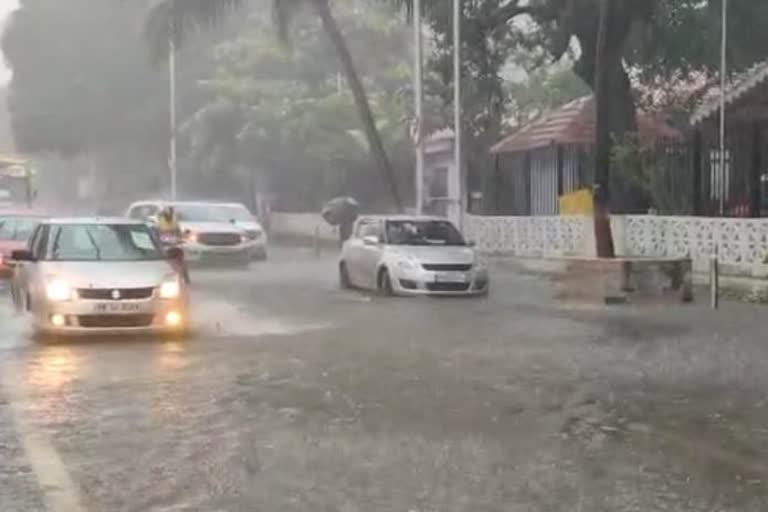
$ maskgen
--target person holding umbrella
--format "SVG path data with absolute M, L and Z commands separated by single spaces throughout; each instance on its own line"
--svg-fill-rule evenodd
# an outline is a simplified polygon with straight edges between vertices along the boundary
M 359 213 L 359 204 L 353 197 L 337 197 L 327 202 L 321 212 L 323 219 L 332 226 L 338 226 L 339 230 L 340 246 L 351 236 L 353 227 Z

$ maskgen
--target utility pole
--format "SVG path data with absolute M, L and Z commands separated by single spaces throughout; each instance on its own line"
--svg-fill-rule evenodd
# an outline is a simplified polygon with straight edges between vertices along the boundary
M 171 15 L 169 21 L 169 79 L 170 121 L 170 139 L 169 166 L 171 186 L 171 200 L 175 201 L 177 198 L 177 137 L 176 94 L 176 63 L 175 30 L 176 25 L 175 16 L 175 1 L 171 2 Z
M 419 216 L 423 213 L 424 191 L 424 151 L 423 142 L 424 138 L 423 111 L 423 48 L 422 37 L 421 0 L 414 0 L 413 7 L 414 42 L 414 111 L 416 120 L 415 139 L 416 163 L 415 178 L 416 212 Z
M 726 173 L 726 126 L 725 122 L 726 112 L 726 86 L 727 64 L 727 36 L 728 0 L 722 0 L 722 8 L 721 21 L 722 25 L 721 38 L 720 88 L 719 145 L 719 205 L 720 216 L 723 216 L 725 212 L 725 197 L 727 192 Z
M 452 174 L 453 178 L 452 188 L 455 194 L 455 206 L 457 214 L 456 220 L 461 228 L 463 228 L 463 205 L 462 176 L 463 172 L 462 159 L 462 124 L 461 120 L 462 114 L 461 95 L 461 29 L 462 5 L 461 0 L 453 0 L 453 24 L 454 46 L 454 119 L 454 164 L 456 168 L 454 173 Z

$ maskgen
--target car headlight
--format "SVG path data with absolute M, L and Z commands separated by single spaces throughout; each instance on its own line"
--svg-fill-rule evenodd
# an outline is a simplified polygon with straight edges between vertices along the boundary
M 179 297 L 181 291 L 180 286 L 179 280 L 176 278 L 170 279 L 162 283 L 159 289 L 160 298 L 165 299 L 174 299 Z
M 487 260 L 484 258 L 476 258 L 474 265 L 475 269 L 478 270 L 486 270 L 488 266 Z
M 413 260 L 409 259 L 402 259 L 397 261 L 396 265 L 400 268 L 406 270 L 411 270 L 417 267 L 417 263 Z
M 60 279 L 54 279 L 46 284 L 46 294 L 49 300 L 59 302 L 73 299 L 74 291 L 68 283 Z
M 196 243 L 198 239 L 197 234 L 191 231 L 188 230 L 184 232 L 184 240 L 187 242 Z

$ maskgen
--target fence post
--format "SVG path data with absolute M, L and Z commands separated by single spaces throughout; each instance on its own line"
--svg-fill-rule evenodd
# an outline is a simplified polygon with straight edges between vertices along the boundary
M 713 255 L 710 258 L 710 283 L 711 307 L 715 310 L 719 308 L 719 272 L 718 249 L 716 244 Z

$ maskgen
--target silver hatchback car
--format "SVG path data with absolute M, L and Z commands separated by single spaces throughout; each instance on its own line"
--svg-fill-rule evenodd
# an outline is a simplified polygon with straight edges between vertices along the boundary
M 466 242 L 457 228 L 447 219 L 436 217 L 406 216 L 390 216 L 386 217 L 363 217 L 356 222 L 352 236 L 343 246 L 339 267 L 341 286 L 377 290 L 384 294 L 409 295 L 486 295 L 489 289 L 489 277 L 487 267 L 472 245 Z
M 187 322 L 188 289 L 172 259 L 176 255 L 164 253 L 148 226 L 141 222 L 123 219 L 75 218 L 47 220 L 38 225 L 30 240 L 28 249 L 13 252 L 14 272 L 11 286 L 13 300 L 17 311 L 31 314 L 34 329 L 38 332 L 60 334 L 113 334 L 137 332 L 154 333 L 175 333 L 183 331 Z

